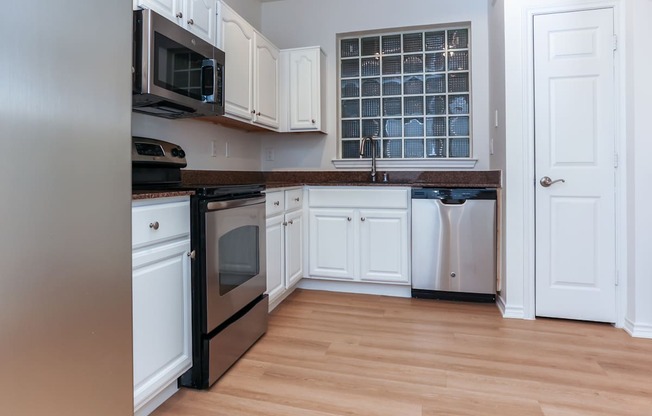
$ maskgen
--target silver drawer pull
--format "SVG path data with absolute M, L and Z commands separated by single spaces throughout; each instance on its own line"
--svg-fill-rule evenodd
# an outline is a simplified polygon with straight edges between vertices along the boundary
M 288 223 L 288 224 L 292 225 L 293 224 L 293 220 L 289 220 Z
M 280 201 L 276 201 L 273 203 L 275 206 L 279 206 L 280 205 Z
M 188 251 L 187 255 L 190 259 L 194 260 L 196 257 L 196 252 L 197 251 L 193 250 L 189 252 Z
M 154 222 L 149 224 L 149 228 L 150 228 L 154 230 L 158 230 L 159 228 L 159 222 L 157 221 Z
M 365 222 L 364 221 L 367 219 L 365 217 L 361 217 L 361 221 Z
M 301 198 L 298 197 L 294 198 L 295 203 L 296 202 L 299 202 L 301 200 L 299 199 Z
M 285 220 L 282 224 L 283 226 L 287 226 L 288 224 L 287 220 L 286 222 Z
M 347 221 L 351 222 L 350 221 L 353 219 L 351 217 L 347 217 Z

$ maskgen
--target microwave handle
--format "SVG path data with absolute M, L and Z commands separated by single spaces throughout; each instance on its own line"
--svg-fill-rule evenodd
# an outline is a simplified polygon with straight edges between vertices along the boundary
M 216 83 L 217 61 L 214 59 L 205 59 L 202 61 L 201 76 L 201 93 L 203 101 L 209 103 L 216 103 L 216 98 L 215 94 L 216 92 Z M 210 81 L 210 85 L 206 85 L 205 79 L 208 75 Z

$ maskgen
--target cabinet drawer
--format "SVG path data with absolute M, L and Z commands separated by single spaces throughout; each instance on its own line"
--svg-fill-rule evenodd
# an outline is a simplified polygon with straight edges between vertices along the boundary
M 363 208 L 404 209 L 408 208 L 410 194 L 408 188 L 384 188 L 362 187 L 351 186 L 349 187 L 327 188 L 311 188 L 309 191 L 309 207 L 348 208 Z
M 276 191 L 272 192 L 266 192 L 266 216 L 269 217 L 280 213 L 285 210 L 285 206 L 284 191 Z
M 132 207 L 132 247 L 135 247 L 175 238 L 182 237 L 189 234 L 190 230 L 190 223 L 189 200 L 169 202 L 157 202 L 142 204 L 134 204 Z
M 303 204 L 303 189 L 299 188 L 300 189 L 294 189 L 285 191 L 285 207 L 287 211 L 289 211 L 301 208 Z

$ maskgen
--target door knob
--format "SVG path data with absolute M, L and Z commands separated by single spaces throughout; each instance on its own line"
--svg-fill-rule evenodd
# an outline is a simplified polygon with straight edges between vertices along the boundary
M 540 182 L 541 186 L 546 187 L 548 187 L 555 183 L 560 182 L 565 183 L 565 180 L 563 179 L 559 179 L 553 180 L 549 177 L 547 176 L 545 176 L 541 178 L 539 182 Z

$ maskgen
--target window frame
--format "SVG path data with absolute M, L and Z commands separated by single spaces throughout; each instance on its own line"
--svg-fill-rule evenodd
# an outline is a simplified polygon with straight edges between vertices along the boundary
M 371 101 L 376 101 L 375 106 L 380 105 L 376 125 L 378 130 L 377 159 L 380 168 L 417 168 L 442 167 L 468 169 L 475 167 L 477 160 L 473 158 L 474 141 L 473 126 L 472 49 L 473 51 L 471 22 L 462 22 L 358 32 L 341 33 L 336 35 L 337 51 L 336 69 L 337 73 L 337 158 L 332 161 L 336 168 L 362 168 L 367 166 L 371 148 L 368 143 L 364 158 L 352 157 L 350 152 L 347 158 L 343 158 L 343 147 L 346 142 L 359 144 L 364 135 L 363 126 L 364 115 L 362 111 L 363 100 L 370 99 L 362 93 L 364 79 L 378 79 L 380 83 L 378 95 L 371 96 Z M 423 133 L 413 138 L 421 141 L 422 151 L 420 157 L 405 157 L 406 143 L 411 137 L 405 135 L 406 120 L 413 116 L 405 112 L 406 98 L 420 97 L 422 101 L 421 114 L 413 117 L 420 119 Z M 460 157 L 451 156 L 449 147 L 452 139 L 456 138 L 450 128 L 450 120 L 456 117 L 465 117 L 468 125 L 468 135 L 458 136 L 468 138 L 468 156 Z M 401 135 L 392 137 L 386 136 L 385 123 L 392 117 L 383 113 L 383 100 L 389 98 L 400 99 L 401 111 L 397 118 L 401 123 Z M 375 56 L 378 60 L 394 56 L 398 57 L 401 63 L 400 74 L 383 73 L 381 64 L 376 74 L 368 75 L 362 74 L 362 67 L 366 60 Z M 400 95 L 382 95 L 383 77 L 402 77 L 402 87 Z M 468 63 L 466 69 L 460 70 L 449 69 L 449 52 L 465 51 Z M 465 96 L 469 111 L 460 115 L 449 111 L 450 98 L 453 94 Z M 457 92 L 449 92 L 449 74 L 466 74 L 467 91 Z M 444 48 L 435 50 L 426 50 L 426 33 L 444 32 Z M 467 43 L 465 47 L 449 48 L 449 31 L 467 30 Z M 400 51 L 392 54 L 382 54 L 383 37 L 389 37 L 400 35 Z M 419 94 L 405 94 L 404 79 L 411 76 L 421 77 L 423 88 Z M 426 66 L 427 54 L 440 54 L 446 54 L 443 71 L 429 70 Z M 404 35 L 421 34 L 421 51 L 405 51 L 403 43 Z M 405 72 L 405 57 L 417 53 L 423 57 L 421 70 L 416 72 Z M 342 61 L 348 58 L 358 59 L 358 76 L 342 77 Z M 343 137 L 343 120 L 359 120 L 359 138 Z M 352 118 L 342 118 L 343 104 L 349 98 L 358 101 L 359 108 L 358 115 Z M 438 117 L 445 118 L 445 136 L 428 134 L 431 130 L 426 131 L 430 118 L 433 123 Z M 342 57 L 342 40 L 356 39 L 359 51 L 354 57 Z M 427 113 L 428 98 L 444 97 L 445 104 L 444 113 Z M 444 91 L 427 91 L 425 85 L 428 76 L 435 78 L 444 74 Z M 368 39 L 378 37 L 379 49 L 376 55 L 363 55 L 363 39 Z M 387 149 L 383 144 L 398 139 L 400 144 L 401 157 L 384 157 Z M 427 145 L 436 143 L 443 138 L 445 142 L 445 157 L 429 155 Z M 343 81 L 352 80 L 358 89 L 357 96 L 343 96 Z

